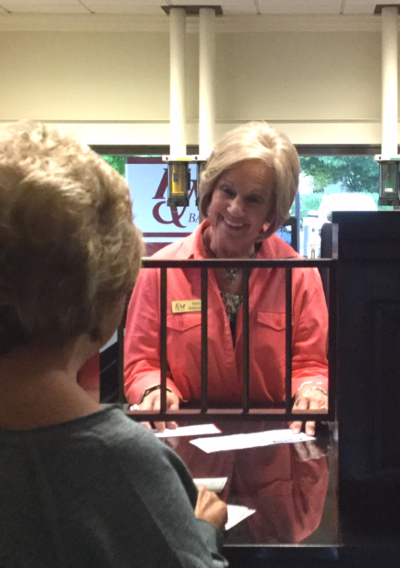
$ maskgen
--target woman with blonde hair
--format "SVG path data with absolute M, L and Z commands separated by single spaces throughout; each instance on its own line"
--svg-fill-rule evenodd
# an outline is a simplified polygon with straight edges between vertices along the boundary
M 162 249 L 152 258 L 165 259 L 268 259 L 301 258 L 298 254 L 274 233 L 287 218 L 298 187 L 300 166 L 296 149 L 286 136 L 265 122 L 251 122 L 226 133 L 216 145 L 208 161 L 199 183 L 200 209 L 205 219 L 191 235 Z M 253 406 L 266 406 L 285 401 L 285 270 L 256 268 L 251 271 L 249 282 L 250 399 Z M 210 405 L 240 405 L 242 388 L 243 341 L 242 330 L 243 272 L 238 268 L 216 268 L 209 272 L 208 299 L 208 390 Z M 293 270 L 292 311 L 293 341 L 292 382 L 295 410 L 326 409 L 328 370 L 326 352 L 328 322 L 325 298 L 317 269 L 298 268 Z M 130 302 L 127 319 L 125 343 L 125 388 L 128 401 L 144 409 L 160 408 L 159 297 L 159 270 L 142 270 Z M 167 281 L 167 356 L 168 360 L 167 407 L 174 410 L 186 401 L 197 402 L 201 400 L 201 312 L 173 313 L 173 303 L 201 299 L 201 284 L 198 269 L 170 269 Z M 315 431 L 315 422 L 307 422 L 306 432 L 312 435 Z M 301 424 L 295 421 L 291 426 L 296 433 L 300 430 Z M 158 429 L 164 429 L 164 423 L 158 423 Z
M 139 567 L 214 567 L 227 565 L 219 553 L 219 528 L 225 524 L 226 507 L 213 493 L 201 488 L 199 495 L 186 468 L 179 458 L 142 426 L 131 421 L 116 407 L 101 408 L 77 383 L 77 373 L 87 359 L 98 351 L 119 325 L 124 309 L 127 293 L 135 283 L 143 250 L 141 235 L 133 223 L 129 189 L 124 179 L 94 152 L 73 137 L 39 124 L 18 123 L 0 131 L 0 499 L 0 565 L 5 568 L 24 567 L 124 568 Z

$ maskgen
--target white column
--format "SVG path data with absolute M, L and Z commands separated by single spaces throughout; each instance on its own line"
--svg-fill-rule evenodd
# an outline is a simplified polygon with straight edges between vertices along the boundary
M 185 97 L 185 63 L 186 29 L 186 12 L 184 8 L 172 8 L 170 11 L 170 155 L 180 157 L 186 156 L 186 120 Z
M 397 154 L 397 148 L 398 138 L 397 134 L 398 114 L 398 7 L 384 7 L 382 10 L 382 68 L 382 155 L 388 156 Z
M 214 145 L 215 114 L 215 10 L 211 8 L 200 8 L 199 13 L 199 153 L 201 156 L 208 157 Z

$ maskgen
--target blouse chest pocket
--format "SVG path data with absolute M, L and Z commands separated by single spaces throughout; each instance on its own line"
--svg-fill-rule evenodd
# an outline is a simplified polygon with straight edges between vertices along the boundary
M 176 314 L 172 313 L 167 314 L 167 328 L 176 331 L 181 331 L 183 332 L 201 326 L 201 312 L 193 312 L 191 313 L 180 313 Z
M 257 332 L 253 340 L 253 345 L 255 356 L 260 358 L 271 369 L 277 370 L 281 369 L 281 374 L 284 365 L 286 349 L 285 348 L 286 334 L 285 332 L 286 328 L 285 313 L 275 312 L 259 312 L 257 315 Z
M 286 314 L 279 312 L 257 312 L 257 322 L 273 330 L 278 331 L 282 331 L 286 329 Z

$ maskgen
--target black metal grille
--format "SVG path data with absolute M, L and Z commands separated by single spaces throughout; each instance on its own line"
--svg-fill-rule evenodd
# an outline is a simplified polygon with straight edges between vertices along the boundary
M 228 259 L 186 260 L 163 260 L 147 259 L 143 260 L 143 268 L 159 268 L 161 273 L 160 286 L 160 361 L 161 406 L 160 411 L 126 412 L 134 418 L 140 420 L 160 421 L 181 419 L 199 421 L 235 415 L 248 418 L 262 418 L 270 420 L 336 420 L 335 401 L 337 374 L 337 258 L 330 259 L 312 259 L 308 260 L 290 259 L 277 260 L 255 259 L 236 260 Z M 253 408 L 250 403 L 249 348 L 250 333 L 249 328 L 249 300 L 248 289 L 250 270 L 256 268 L 276 268 L 285 269 L 286 283 L 286 372 L 285 381 L 286 393 L 292 393 L 292 270 L 296 268 L 311 268 L 316 267 L 328 273 L 328 294 L 329 332 L 328 345 L 329 375 L 328 412 L 310 411 L 299 413 L 292 413 L 293 402 L 290 395 L 286 397 L 284 406 L 280 408 Z M 208 299 L 207 295 L 208 269 L 221 267 L 238 268 L 243 269 L 243 383 L 241 408 L 210 408 L 208 397 L 208 381 L 207 358 L 208 351 L 207 324 Z M 197 408 L 184 408 L 177 411 L 167 411 L 166 400 L 167 366 L 167 271 L 171 268 L 189 269 L 198 268 L 201 273 L 201 401 Z M 123 387 L 123 349 L 120 344 L 119 357 L 119 388 L 120 402 L 124 402 Z M 122 344 L 124 331 L 122 325 L 117 338 Z

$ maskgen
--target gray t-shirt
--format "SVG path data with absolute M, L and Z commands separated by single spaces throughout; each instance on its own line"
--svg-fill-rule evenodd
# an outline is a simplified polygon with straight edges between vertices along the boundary
M 178 456 L 141 425 L 134 423 L 114 406 L 73 421 L 28 431 L 0 430 L 0 568 L 131 568 L 226 567 L 226 560 L 220 555 L 221 535 L 212 524 L 195 518 L 193 512 L 197 491 L 185 465 Z

